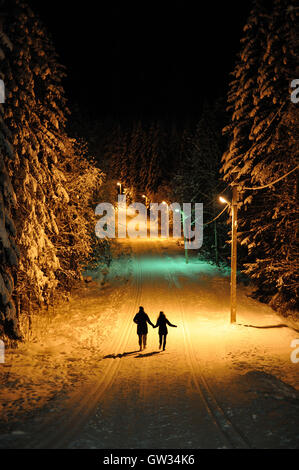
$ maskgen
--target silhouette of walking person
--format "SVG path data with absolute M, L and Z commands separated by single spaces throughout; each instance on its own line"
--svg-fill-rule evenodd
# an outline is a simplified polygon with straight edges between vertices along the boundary
M 139 341 L 140 351 L 146 348 L 148 330 L 147 323 L 149 323 L 154 329 L 154 325 L 150 320 L 148 316 L 144 311 L 144 307 L 140 306 L 139 311 L 135 316 L 133 320 L 137 325 L 137 334 L 139 338 Z
M 159 349 L 161 349 L 163 342 L 163 350 L 165 350 L 166 346 L 166 339 L 168 332 L 167 325 L 171 326 L 172 327 L 178 327 L 175 325 L 171 324 L 164 314 L 165 313 L 161 311 L 157 320 L 157 322 L 154 328 L 159 327 L 158 333 L 159 335 Z

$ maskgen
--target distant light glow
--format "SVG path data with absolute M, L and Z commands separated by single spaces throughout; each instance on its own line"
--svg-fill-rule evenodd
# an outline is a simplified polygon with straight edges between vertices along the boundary
M 220 202 L 224 203 L 225 204 L 229 204 L 229 203 L 226 199 L 221 196 L 219 198 Z

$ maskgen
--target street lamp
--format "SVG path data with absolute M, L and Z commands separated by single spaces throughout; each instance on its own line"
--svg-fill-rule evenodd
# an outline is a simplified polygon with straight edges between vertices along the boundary
M 226 199 L 221 196 L 219 198 L 220 202 L 230 205 L 230 204 Z
M 186 241 L 185 230 L 185 215 L 183 211 L 179 209 L 175 209 L 175 212 L 180 212 L 182 218 L 183 226 L 184 241 L 185 255 L 185 261 L 187 265 L 188 263 L 188 253 Z
M 237 185 L 233 185 L 232 190 L 232 201 L 231 203 L 221 196 L 218 198 L 221 202 L 229 205 L 231 209 L 232 221 L 232 230 L 231 253 L 231 285 L 230 283 L 231 290 L 230 294 L 231 308 L 231 315 L 230 319 L 231 323 L 236 323 L 236 315 L 237 293 L 237 207 L 238 193 L 238 189 Z
M 119 192 L 120 190 L 119 194 L 122 194 L 122 185 L 119 181 L 117 184 L 117 187 L 118 185 L 120 189 Z

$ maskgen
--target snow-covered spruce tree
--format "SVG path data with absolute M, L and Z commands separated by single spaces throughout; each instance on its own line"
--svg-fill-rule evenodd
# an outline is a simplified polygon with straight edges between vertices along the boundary
M 229 96 L 229 108 L 233 111 L 231 124 L 225 129 L 231 139 L 229 150 L 224 155 L 222 168 L 225 180 L 238 182 L 240 188 L 268 185 L 298 165 L 298 109 L 290 100 L 290 83 L 298 70 L 296 25 L 298 21 L 298 13 L 294 1 L 276 0 L 275 2 L 257 1 L 244 28 L 245 35 L 242 41 L 242 49 L 236 66 Z M 240 242 L 248 247 L 248 258 L 245 264 L 245 272 L 255 279 L 257 286 L 256 295 L 262 300 L 269 302 L 272 306 L 281 310 L 298 308 L 298 252 L 296 246 L 296 239 L 298 220 L 297 197 L 298 192 L 296 174 L 293 173 L 276 184 L 261 190 L 241 192 L 239 220 Z
M 131 129 L 120 129 L 112 145 L 115 150 L 110 150 L 111 158 L 111 173 L 116 178 L 122 181 L 123 185 L 128 188 L 131 198 L 134 200 L 144 192 L 149 195 L 154 192 L 161 183 L 163 162 L 165 158 L 165 136 L 161 124 L 154 122 L 149 124 L 139 121 L 132 123 Z
M 205 103 L 200 119 L 196 125 L 194 130 L 187 132 L 183 135 L 184 148 L 181 157 L 181 161 L 174 178 L 174 189 L 177 198 L 181 203 L 186 202 L 202 202 L 203 206 L 205 223 L 212 220 L 220 211 L 221 207 L 218 203 L 218 197 L 224 182 L 219 181 L 219 172 L 221 164 L 221 158 L 223 151 L 223 139 L 221 135 L 221 128 L 223 127 L 222 106 L 219 102 L 212 105 Z M 205 254 L 218 263 L 222 251 L 222 258 L 227 250 L 225 243 L 227 232 L 227 218 L 224 217 L 204 227 L 204 244 L 201 252 Z
M 96 238 L 94 229 L 97 221 L 94 212 L 95 205 L 99 202 L 98 195 L 101 186 L 104 179 L 104 174 L 98 169 L 94 160 L 88 157 L 88 151 L 87 146 L 84 142 L 73 139 L 67 139 L 65 144 L 67 150 L 65 155 L 59 166 L 59 171 L 62 172 L 64 180 L 64 187 L 66 188 L 69 199 L 66 209 L 62 208 L 56 214 L 56 222 L 59 229 L 57 235 L 53 236 L 53 241 L 60 264 L 60 268 L 56 271 L 56 277 L 59 281 L 59 286 L 66 290 L 70 289 L 74 281 L 78 276 L 86 262 L 91 257 L 93 250 L 97 247 L 97 253 L 100 254 L 100 247 L 103 244 Z
M 165 168 L 165 145 L 164 147 L 165 138 L 162 125 L 158 122 L 156 122 L 151 124 L 147 134 L 148 138 L 147 151 L 143 160 L 143 178 L 146 182 L 145 187 L 147 194 L 155 193 L 162 182 L 163 178 L 163 168 Z
M 126 159 L 123 163 L 123 167 L 122 168 L 125 173 L 123 172 L 124 180 L 131 189 L 131 191 L 137 195 L 138 193 L 143 191 L 146 183 L 145 178 L 146 176 L 143 171 L 145 153 L 147 145 L 147 136 L 142 124 L 139 120 L 138 122 L 134 123 L 132 129 L 129 143 L 127 148 Z
M 67 110 L 61 81 L 64 75 L 64 70 L 59 64 L 51 42 L 42 25 L 25 3 L 17 0 L 3 3 L 7 13 L 3 26 L 4 30 L 13 40 L 14 47 L 3 61 L 3 71 L 6 81 L 7 98 L 4 108 L 4 121 L 11 134 L 11 140 L 14 151 L 14 157 L 10 162 L 9 169 L 18 203 L 15 219 L 18 245 L 21 253 L 18 269 L 18 281 L 14 292 L 21 301 L 22 310 L 30 305 L 32 301 L 40 303 L 49 301 L 49 297 L 63 280 L 61 273 L 71 266 L 65 287 L 69 288 L 70 280 L 78 277 L 79 263 L 71 261 L 75 258 L 74 252 L 78 249 L 78 260 L 82 260 L 82 246 L 76 243 L 73 249 L 69 248 L 70 239 L 65 238 L 64 233 L 67 224 L 69 232 L 80 225 L 87 226 L 84 212 L 78 209 L 77 223 L 71 223 L 72 217 L 76 218 L 74 211 L 74 203 L 69 194 L 73 186 L 66 172 L 65 160 L 71 156 L 74 164 L 68 166 L 74 170 L 78 147 L 66 136 L 65 127 Z M 86 162 L 85 171 L 88 167 L 90 180 L 86 187 L 79 185 L 76 195 L 78 201 L 90 196 L 91 188 L 100 172 L 93 170 L 93 165 Z M 83 229 L 81 241 L 88 255 L 91 236 Z M 78 155 L 78 161 L 81 162 L 82 156 Z M 63 226 L 58 225 L 63 222 Z
M 61 143 L 57 135 L 60 125 L 64 125 L 65 119 L 60 107 L 65 105 L 60 84 L 62 70 L 56 65 L 55 55 L 40 24 L 31 11 L 23 2 L 16 1 L 7 5 L 8 15 L 3 27 L 13 39 L 14 47 L 5 64 L 5 74 L 7 82 L 7 98 L 4 117 L 7 125 L 11 132 L 15 156 L 11 168 L 13 175 L 13 185 L 17 196 L 18 204 L 16 223 L 18 242 L 21 254 L 18 272 L 18 283 L 16 289 L 24 305 L 30 299 L 42 302 L 57 285 L 55 274 L 60 265 L 51 238 L 52 233 L 58 233 L 55 215 L 58 206 L 68 202 L 68 196 L 63 186 L 63 179 L 57 168 L 57 156 Z
M 18 263 L 19 251 L 16 245 L 15 240 L 16 231 L 12 211 L 16 204 L 16 196 L 11 181 L 11 176 L 8 169 L 14 157 L 13 149 L 11 144 L 12 136 L 3 119 L 5 105 L 1 103 L 0 108 L 0 337 L 6 335 L 17 340 L 19 333 L 15 303 L 13 299 L 13 292 L 15 283 L 16 271 Z M 2 30 L 0 23 L 0 67 L 7 54 L 12 50 L 12 45 L 9 39 Z M 1 69 L 0 74 L 1 79 L 6 84 L 6 78 Z
M 110 162 L 110 174 L 115 178 L 121 181 L 126 181 L 128 178 L 128 167 L 129 163 L 128 148 L 128 135 L 127 131 L 122 129 L 120 125 L 115 128 L 113 135 L 110 131 L 109 136 L 110 139 L 107 143 L 105 147 L 105 153 L 106 157 Z
M 119 124 L 113 127 L 105 137 L 103 147 L 104 159 L 109 162 L 109 171 L 108 171 L 110 178 L 115 180 L 115 185 L 117 181 L 121 181 L 123 186 L 129 187 L 132 179 L 130 172 L 131 162 L 133 157 L 131 152 L 132 150 L 132 130 L 130 125 L 125 127 Z

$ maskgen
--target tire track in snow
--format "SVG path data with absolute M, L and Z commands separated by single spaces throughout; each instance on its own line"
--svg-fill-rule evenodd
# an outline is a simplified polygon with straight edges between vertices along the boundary
M 239 449 L 250 448 L 250 444 L 246 438 L 236 426 L 232 422 L 226 414 L 223 409 L 217 401 L 202 372 L 195 355 L 191 339 L 190 331 L 187 322 L 183 306 L 177 285 L 171 271 L 167 268 L 168 279 L 173 286 L 173 291 L 177 301 L 182 320 L 183 332 L 185 347 L 194 385 L 213 423 L 221 434 L 226 447 L 239 448 Z M 156 251 L 159 251 L 158 246 Z
M 39 437 L 29 443 L 25 448 L 38 449 L 58 449 L 69 448 L 71 444 L 76 438 L 80 431 L 87 422 L 99 405 L 104 394 L 111 386 L 117 374 L 121 364 L 121 356 L 125 349 L 132 330 L 132 318 L 140 301 L 142 288 L 141 279 L 140 263 L 135 255 L 136 269 L 134 283 L 134 291 L 132 294 L 132 301 L 131 308 L 128 309 L 129 313 L 125 321 L 120 338 L 115 335 L 116 339 L 112 342 L 113 350 L 120 350 L 120 354 L 111 359 L 104 371 L 101 379 L 95 388 L 87 387 L 74 395 L 67 403 L 67 408 L 64 412 L 57 414 L 46 421 L 42 427 L 38 430 Z
M 139 408 L 140 418 L 131 423 L 130 429 L 135 435 L 136 431 L 145 437 L 144 438 L 147 443 L 151 443 L 152 439 L 151 420 L 148 419 L 149 416 L 158 416 L 158 404 L 160 401 L 160 385 L 157 393 L 156 391 L 154 402 L 152 399 L 152 369 L 151 371 L 152 365 L 151 357 L 145 357 L 140 365 L 139 392 Z M 153 313 L 156 303 L 157 295 L 153 296 L 153 289 L 156 294 L 160 287 L 154 274 L 151 272 L 143 275 L 143 281 L 144 285 L 142 303 L 147 306 L 145 309 L 149 314 L 154 325 L 155 321 L 153 317 Z M 144 248 L 148 248 L 148 242 L 138 242 Z M 144 424 L 144 420 L 147 419 L 145 426 Z M 148 293 L 147 290 L 147 285 L 148 287 Z

